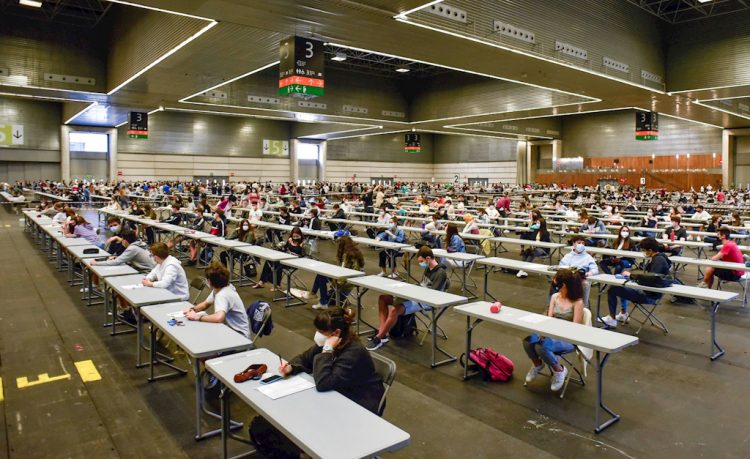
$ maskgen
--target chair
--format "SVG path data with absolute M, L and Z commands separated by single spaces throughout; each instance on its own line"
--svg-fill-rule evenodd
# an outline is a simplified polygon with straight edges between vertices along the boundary
M 262 336 L 263 331 L 266 325 L 271 318 L 272 314 L 272 309 L 269 304 L 268 306 L 263 308 L 262 311 L 263 317 L 262 315 L 261 324 L 257 333 L 251 333 L 250 339 L 253 345 L 253 348 L 255 348 L 255 344 Z
M 192 279 L 190 283 L 190 287 L 195 290 L 196 290 L 196 294 L 192 301 L 193 304 L 198 304 L 198 299 L 200 298 L 204 291 L 208 286 L 206 279 L 202 277 L 197 277 Z
M 421 309 L 415 313 L 415 319 L 423 325 L 425 326 L 426 330 L 420 341 L 419 345 L 422 346 L 428 334 L 432 332 L 432 316 L 431 309 L 425 310 L 426 309 Z M 436 328 L 439 337 L 445 340 L 448 339 L 447 335 L 443 329 L 437 324 Z M 436 322 L 447 309 L 442 309 L 435 317 Z M 447 281 L 445 288 L 441 291 L 446 292 L 450 287 L 450 281 Z M 419 332 L 419 328 L 417 326 L 417 332 Z
M 387 397 L 387 395 L 394 382 L 397 368 L 396 363 L 392 360 L 378 353 L 373 352 L 369 354 L 372 358 L 376 371 L 383 381 L 385 391 L 384 392 L 379 404 L 377 414 L 382 417 L 384 411 Z
M 717 286 L 717 290 L 722 290 L 722 285 L 732 283 L 737 283 L 742 290 L 742 302 L 741 307 L 744 308 L 747 303 L 747 297 L 748 283 L 750 279 L 750 272 L 745 272 L 739 279 L 735 280 L 724 280 L 717 277 L 718 281 Z

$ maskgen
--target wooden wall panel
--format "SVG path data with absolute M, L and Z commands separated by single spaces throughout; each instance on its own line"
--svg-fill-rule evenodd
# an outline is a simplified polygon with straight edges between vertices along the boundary
M 653 164 L 648 164 L 652 158 L 648 156 L 620 157 L 618 167 L 628 169 L 635 169 L 639 171 L 643 169 L 649 170 L 654 169 L 702 169 L 721 168 L 720 155 L 713 156 L 712 154 L 694 155 L 692 153 L 689 159 L 686 155 L 680 155 L 679 158 L 674 155 L 660 156 L 653 157 Z M 616 158 L 608 157 L 597 157 L 595 158 L 584 158 L 584 167 L 599 168 L 612 168 Z
M 553 183 L 569 185 L 575 184 L 579 186 L 595 186 L 600 179 L 606 179 L 625 180 L 625 184 L 632 186 L 639 186 L 641 177 L 646 177 L 646 188 L 665 188 L 670 191 L 679 190 L 699 189 L 703 185 L 710 184 L 715 187 L 721 183 L 721 173 L 697 172 L 686 173 L 677 172 L 646 173 L 636 172 L 611 173 L 605 174 L 594 172 L 538 173 L 536 179 L 537 183 L 548 185 Z

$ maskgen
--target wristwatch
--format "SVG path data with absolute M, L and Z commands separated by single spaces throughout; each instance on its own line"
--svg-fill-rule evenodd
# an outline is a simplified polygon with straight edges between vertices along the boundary
M 329 344 L 325 344 L 322 349 L 322 352 L 326 353 L 327 352 L 333 352 L 334 348 L 330 345 Z

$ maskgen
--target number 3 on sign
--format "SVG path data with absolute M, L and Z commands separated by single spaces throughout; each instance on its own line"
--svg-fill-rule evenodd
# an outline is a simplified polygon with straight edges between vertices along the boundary
M 310 41 L 306 41 L 305 44 L 305 57 L 308 59 L 313 57 L 314 53 L 313 48 L 314 50 L 314 43 Z

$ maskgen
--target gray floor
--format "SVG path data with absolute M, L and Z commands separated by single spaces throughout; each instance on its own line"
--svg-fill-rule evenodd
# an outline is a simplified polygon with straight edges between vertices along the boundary
M 665 302 L 659 313 L 671 329 L 667 337 L 653 327 L 640 332 L 641 344 L 613 357 L 606 371 L 605 400 L 623 419 L 601 435 L 592 434 L 595 392 L 593 371 L 586 387 L 571 386 L 563 401 L 550 392 L 546 378 L 523 388 L 523 377 L 529 366 L 520 344 L 523 335 L 508 329 L 482 324 L 475 333 L 475 345 L 494 347 L 516 363 L 516 377 L 507 384 L 462 381 L 458 364 L 429 369 L 429 346 L 420 347 L 416 341 L 392 342 L 380 351 L 398 363 L 397 383 L 391 393 L 385 417 L 412 434 L 412 445 L 393 456 L 404 457 L 598 457 L 745 457 L 749 436 L 744 419 L 750 403 L 744 400 L 750 374 L 750 344 L 748 311 L 733 304 L 720 309 L 718 323 L 719 339 L 728 355 L 713 364 L 706 356 L 709 349 L 708 313 L 703 305 L 681 305 Z M 215 438 L 197 442 L 193 441 L 193 376 L 148 383 L 145 370 L 134 369 L 134 335 L 110 337 L 102 326 L 102 306 L 87 308 L 80 301 L 78 288 L 72 288 L 27 238 L 17 217 L 2 209 L 0 213 L 0 371 L 4 396 L 0 409 L 5 428 L 0 430 L 0 458 L 69 457 L 218 457 L 220 442 Z M 311 343 L 313 310 L 303 307 L 288 309 L 274 307 L 275 332 L 259 343 L 288 357 Z M 523 280 L 498 272 L 491 277 L 491 290 L 506 304 L 534 311 L 542 310 L 547 294 L 547 281 L 533 276 Z M 463 351 L 465 318 L 449 312 L 441 322 L 449 337 L 444 347 L 457 354 Z M 92 359 L 103 378 L 99 381 L 82 383 L 73 362 Z M 23 376 L 34 382 L 42 372 L 53 378 L 70 373 L 70 378 L 19 389 L 15 380 Z M 271 293 L 245 288 L 239 290 L 246 303 Z M 365 317 L 375 321 L 375 296 L 367 295 Z M 377 258 L 367 249 L 367 272 L 376 273 Z M 330 261 L 335 253 L 330 243 L 322 243 L 323 259 Z M 245 421 L 253 417 L 248 408 L 237 408 L 237 415 Z M 201 272 L 189 269 L 190 278 Z M 303 276 L 310 286 L 313 277 Z M 692 270 L 683 279 L 693 279 Z

